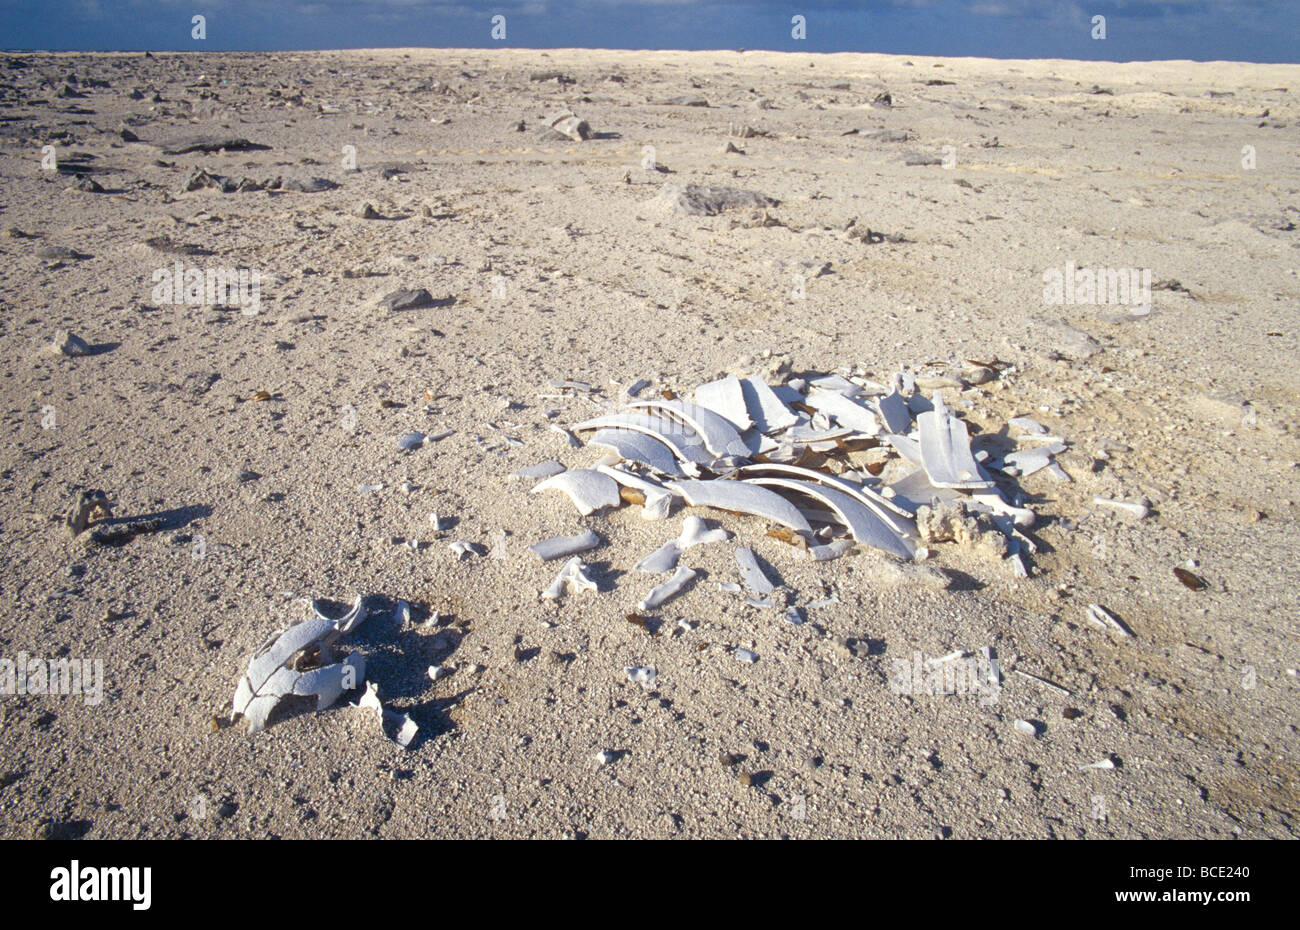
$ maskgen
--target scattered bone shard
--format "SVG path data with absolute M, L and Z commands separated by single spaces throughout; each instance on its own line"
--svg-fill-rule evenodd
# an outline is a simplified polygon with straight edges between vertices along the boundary
M 642 612 L 651 611 L 682 591 L 685 587 L 697 574 L 694 570 L 684 567 L 679 567 L 672 578 L 653 588 L 642 601 L 637 604 L 637 611 Z
M 567 592 L 571 592 L 575 595 L 584 591 L 598 591 L 598 585 L 586 575 L 587 566 L 578 556 L 574 556 L 566 563 L 550 586 L 540 595 L 546 600 L 557 600 Z
M 618 507 L 620 503 L 617 483 L 610 477 L 592 469 L 575 469 L 558 474 L 546 479 L 534 487 L 530 493 L 536 493 L 553 489 L 562 491 L 567 495 L 581 514 L 585 516 L 607 507 Z

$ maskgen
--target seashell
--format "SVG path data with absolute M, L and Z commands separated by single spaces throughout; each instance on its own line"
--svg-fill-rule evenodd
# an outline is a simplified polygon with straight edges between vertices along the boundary
M 536 485 L 529 493 L 537 493 L 552 489 L 560 490 L 567 494 L 580 513 L 585 516 L 606 507 L 617 507 L 620 503 L 617 482 L 608 476 L 592 469 L 574 469 L 553 476 Z
M 707 383 L 696 388 L 694 394 L 697 405 L 705 408 L 729 421 L 738 430 L 743 432 L 753 425 L 747 406 L 741 381 L 736 376 L 732 375 L 719 380 Z
M 941 391 L 936 391 L 933 398 L 934 409 L 917 415 L 922 464 L 931 484 L 940 488 L 981 489 L 990 487 L 993 483 L 981 477 L 979 467 L 972 457 L 969 436 L 965 425 L 945 407 Z
M 698 434 L 707 450 L 715 456 L 734 456 L 743 458 L 750 455 L 750 450 L 732 423 L 722 416 L 703 406 L 678 399 L 637 402 L 629 406 L 633 409 L 649 409 L 663 411 L 671 418 L 683 422 Z
M 598 430 L 588 443 L 599 448 L 610 449 L 623 459 L 642 464 L 657 472 L 674 477 L 683 477 L 684 473 L 677 463 L 672 451 L 668 446 L 647 434 L 627 429 L 606 429 Z
M 595 548 L 602 544 L 600 537 L 592 530 L 587 529 L 582 532 L 572 536 L 557 536 L 540 541 L 528 548 L 545 561 L 572 555 Z
M 637 604 L 637 610 L 643 613 L 654 609 L 682 591 L 697 574 L 694 570 L 680 566 L 670 579 L 651 589 L 647 596 Z
M 856 541 L 882 550 L 901 559 L 911 559 L 915 552 L 915 545 L 910 538 L 898 532 L 891 523 L 886 522 L 876 513 L 851 496 L 833 488 L 812 482 L 776 477 L 745 478 L 745 482 L 789 490 L 812 498 L 828 506 L 843 525 L 847 526 Z
M 542 597 L 549 600 L 557 600 L 569 589 L 575 594 L 585 591 L 597 591 L 598 587 L 595 582 L 586 575 L 587 565 L 577 556 L 573 556 L 563 567 L 551 585 L 542 593 Z
M 1189 571 L 1180 567 L 1174 567 L 1173 572 L 1177 579 L 1181 582 L 1188 588 L 1194 591 L 1201 591 L 1205 589 L 1207 585 L 1204 579 Z
M 751 514 L 782 525 L 801 533 L 812 535 L 812 529 L 807 520 L 795 506 L 776 493 L 746 482 L 723 480 L 708 481 L 685 480 L 671 483 L 669 489 L 681 494 L 691 506 L 707 506 L 739 513 Z
M 774 591 L 775 587 L 762 570 L 752 550 L 748 548 L 738 548 L 735 555 L 745 587 L 752 593 L 758 595 L 765 595 Z

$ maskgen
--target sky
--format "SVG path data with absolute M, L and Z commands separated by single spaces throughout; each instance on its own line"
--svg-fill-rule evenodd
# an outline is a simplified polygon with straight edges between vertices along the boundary
M 1173 59 L 1300 63 L 1300 0 L 803 0 L 501 0 L 497 2 L 428 2 L 417 0 L 0 0 L 0 48 L 64 50 L 288 50 L 382 47 L 484 47 L 662 49 L 759 49 L 816 52 L 859 51 L 919 55 L 1009 58 L 1060 58 L 1119 61 Z M 493 37 L 493 17 L 504 17 L 504 39 Z M 194 38 L 195 15 L 204 17 L 204 37 Z M 1104 17 L 1104 38 L 1094 37 L 1097 16 Z M 795 17 L 803 17 L 803 37 L 796 37 Z

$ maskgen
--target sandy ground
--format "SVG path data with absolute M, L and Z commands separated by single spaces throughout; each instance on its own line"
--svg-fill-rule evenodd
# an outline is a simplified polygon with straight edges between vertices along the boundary
M 1298 832 L 1296 595 L 1300 298 L 1300 67 L 1222 63 L 1093 64 L 723 52 L 394 51 L 260 55 L 6 55 L 0 97 L 0 311 L 4 412 L 0 655 L 102 660 L 104 700 L 34 694 L 0 696 L 0 833 L 9 837 L 1292 837 Z M 658 636 L 624 618 L 653 582 L 631 568 L 681 526 L 640 520 L 635 506 L 582 518 L 561 494 L 532 495 L 509 472 L 553 457 L 573 467 L 598 457 L 552 430 L 608 407 L 634 379 L 681 392 L 727 372 L 763 369 L 765 352 L 787 357 L 795 373 L 844 371 L 887 382 L 899 368 L 970 379 L 970 360 L 1002 363 L 996 380 L 948 392 L 975 433 L 1032 415 L 1067 442 L 1064 483 L 1041 471 L 1020 484 L 1039 517 L 1029 579 L 977 551 L 943 544 L 914 572 L 868 550 L 828 563 L 803 562 L 752 518 L 708 512 L 734 539 L 687 554 L 703 579 L 661 611 Z M 410 751 L 394 745 L 348 698 L 323 713 L 296 707 L 251 739 L 240 724 L 217 726 L 252 651 L 295 616 L 295 596 L 349 602 L 358 591 L 413 604 L 411 625 L 379 612 L 354 636 L 386 701 L 422 728 Z M 893 661 L 994 648 L 1004 673 L 998 697 L 894 692 Z M 1151 269 L 1153 309 L 1044 303 L 1043 273 L 1065 266 Z M 258 311 L 157 300 L 154 272 L 175 265 L 259 272 Z M 164 528 L 111 548 L 69 539 L 57 519 L 80 487 L 104 489 L 119 516 L 163 514 Z M 547 604 L 537 596 L 555 574 L 525 547 L 587 525 L 607 541 L 588 557 L 602 590 Z M 833 597 L 798 627 L 728 591 L 737 543 L 754 547 L 798 606 Z M 679 216 L 660 207 L 662 184 L 743 187 L 780 201 L 767 215 Z M 181 189 L 196 168 L 237 180 L 326 178 L 340 186 L 322 191 Z M 164 154 L 169 141 L 196 134 L 243 137 L 265 149 Z M 568 107 L 596 132 L 581 143 L 544 137 L 546 118 Z M 399 288 L 427 288 L 434 305 L 390 312 L 377 299 Z M 1088 604 L 1104 604 L 1136 634 L 1114 637 L 1085 621 Z M 60 327 L 85 338 L 93 354 L 66 358 L 48 347 Z M 506 531 L 504 558 L 454 555 L 454 539 L 490 546 Z M 1145 520 L 1094 505 L 1094 496 L 1148 501 Z M 452 434 L 409 454 L 395 440 L 409 429 Z M 903 241 L 866 242 L 842 234 L 854 222 Z M 659 670 L 652 691 L 626 680 L 631 664 Z M 1208 588 L 1191 591 L 1172 572 L 1190 563 Z M 427 520 L 434 511 L 457 522 L 438 537 Z M 551 386 L 567 378 L 591 383 L 591 395 Z M 905 165 L 908 152 L 949 164 Z

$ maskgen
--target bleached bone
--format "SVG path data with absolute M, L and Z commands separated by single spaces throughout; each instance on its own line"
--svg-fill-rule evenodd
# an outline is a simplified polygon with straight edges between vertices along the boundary
M 1145 504 L 1115 500 L 1101 497 L 1094 497 L 1094 504 L 1107 507 L 1129 513 L 1141 519 L 1149 515 L 1149 509 Z
M 932 485 L 943 488 L 978 489 L 990 487 L 991 482 L 980 477 L 979 468 L 971 453 L 969 436 L 965 424 L 945 407 L 940 390 L 933 397 L 934 409 L 917 415 L 922 463 Z
M 399 437 L 397 441 L 400 448 L 406 451 L 413 451 L 423 446 L 428 439 L 427 435 L 417 431 L 414 431 L 406 433 Z
M 629 680 L 634 683 L 640 684 L 643 688 L 647 690 L 655 684 L 657 677 L 657 671 L 652 667 L 634 666 L 625 668 L 625 672 Z
M 809 557 L 815 561 L 827 561 L 839 558 L 854 548 L 855 541 L 847 539 L 840 539 L 824 545 L 811 546 L 806 550 Z
M 770 474 L 780 477 L 789 477 L 825 485 L 857 499 L 901 533 L 911 535 L 916 531 L 911 522 L 913 514 L 869 487 L 855 485 L 844 479 L 822 472 L 798 466 L 776 463 L 764 463 L 744 467 L 738 471 L 743 478 Z M 890 513 L 899 519 L 894 519 Z
M 684 466 L 684 470 L 689 474 L 698 474 L 698 465 L 710 466 L 715 458 L 706 448 L 702 439 L 695 431 L 680 423 L 641 413 L 621 413 L 606 415 L 582 422 L 572 428 L 576 430 L 612 428 L 632 430 L 646 434 L 667 446 Z
M 915 544 L 909 537 L 899 532 L 876 513 L 851 496 L 835 489 L 814 482 L 775 477 L 752 477 L 745 480 L 762 486 L 780 488 L 811 497 L 829 507 L 839 522 L 846 526 L 856 541 L 882 550 L 901 559 L 911 559 L 915 553 Z
M 1013 417 L 1008 420 L 1008 426 L 1017 428 L 1026 434 L 1045 436 L 1048 432 L 1046 427 L 1029 417 Z
M 1104 608 L 1096 604 L 1090 604 L 1087 609 L 1087 620 L 1102 628 L 1115 631 L 1128 638 L 1134 637 L 1132 631 L 1116 617 Z
M 798 532 L 811 535 L 812 529 L 807 520 L 794 505 L 776 493 L 746 482 L 725 480 L 708 481 L 686 480 L 671 483 L 668 489 L 681 494 L 691 506 L 707 506 L 739 513 L 755 515 L 769 521 L 779 523 Z
M 587 529 L 580 533 L 572 536 L 557 536 L 542 540 L 528 548 L 545 561 L 572 555 L 598 547 L 602 542 L 599 536 L 592 530 Z
M 695 389 L 694 395 L 697 404 L 723 417 L 742 433 L 754 424 L 748 411 L 741 382 L 736 376 L 730 375 L 724 378 L 702 385 Z
M 565 466 L 554 460 L 544 462 L 512 472 L 511 477 L 536 480 L 545 479 L 565 471 Z
M 542 593 L 542 597 L 549 600 L 558 600 L 569 589 L 575 594 L 585 591 L 598 591 L 598 585 L 586 575 L 586 565 L 578 556 L 574 556 L 566 563 L 550 586 Z
M 807 386 L 811 390 L 815 389 L 820 391 L 837 393 L 846 397 L 857 397 L 862 393 L 862 389 L 851 381 L 839 374 L 827 374 L 810 379 Z
M 709 530 L 701 518 L 692 514 L 685 517 L 682 531 L 677 541 L 682 550 L 698 545 L 724 541 L 730 537 L 729 533 L 721 528 Z
M 340 661 L 334 653 L 334 642 L 363 623 L 367 615 L 363 597 L 359 595 L 352 608 L 342 617 L 332 620 L 324 616 L 315 602 L 310 604 L 311 616 L 297 622 L 269 639 L 255 652 L 238 684 L 232 703 L 232 715 L 241 715 L 249 721 L 248 733 L 253 734 L 263 729 L 270 714 L 283 698 L 290 696 L 316 696 L 318 712 L 331 705 L 346 691 L 357 686 L 364 677 L 365 662 L 361 654 L 354 651 Z M 311 654 L 317 656 L 322 665 L 302 672 L 290 667 Z
M 619 506 L 620 500 L 617 483 L 611 478 L 594 470 L 588 469 L 574 469 L 548 478 L 534 487 L 530 493 L 536 493 L 553 489 L 564 491 L 582 515 L 588 515 L 602 508 Z
M 668 517 L 674 495 L 662 486 L 626 471 L 610 466 L 601 465 L 596 469 L 622 485 L 640 491 L 645 497 L 645 502 L 642 506 L 641 517 L 646 520 L 660 520 Z
M 670 540 L 636 564 L 635 570 L 648 573 L 661 573 L 672 571 L 676 566 L 681 554 L 681 548 L 676 540 Z
M 662 411 L 668 416 L 683 423 L 699 435 L 707 450 L 715 456 L 732 456 L 744 458 L 750 454 L 749 448 L 735 428 L 726 418 L 702 406 L 678 399 L 670 401 L 662 400 L 639 401 L 629 406 L 633 409 L 646 409 Z
M 759 432 L 766 434 L 786 429 L 798 422 L 798 418 L 776 394 L 766 382 L 757 378 L 746 378 L 740 380 L 747 411 Z
M 748 590 L 755 595 L 765 595 L 773 592 L 775 587 L 763 571 L 751 549 L 742 547 L 737 549 L 735 557 L 739 567 L 742 580 Z
M 912 416 L 905 399 L 896 386 L 891 393 L 877 399 L 876 403 L 886 430 L 893 434 L 903 434 L 910 430 L 912 423 Z
M 358 703 L 358 707 L 373 710 L 382 730 L 387 737 L 400 746 L 409 749 L 418 732 L 418 725 L 407 715 L 388 710 L 382 704 L 378 696 L 378 684 L 369 682 Z M 390 737 L 389 733 L 390 729 L 394 731 Z
M 645 598 L 637 604 L 637 610 L 641 612 L 651 611 L 680 592 L 697 574 L 694 570 L 680 566 L 670 579 L 651 589 Z
M 873 412 L 839 391 L 815 390 L 807 394 L 806 401 L 809 406 L 832 417 L 842 426 L 867 435 L 873 436 L 880 431 L 880 421 Z
M 626 429 L 606 429 L 598 430 L 588 443 L 599 448 L 611 450 L 623 459 L 643 464 L 655 471 L 673 477 L 683 477 L 684 473 L 678 465 L 671 449 L 663 443 L 644 433 Z

